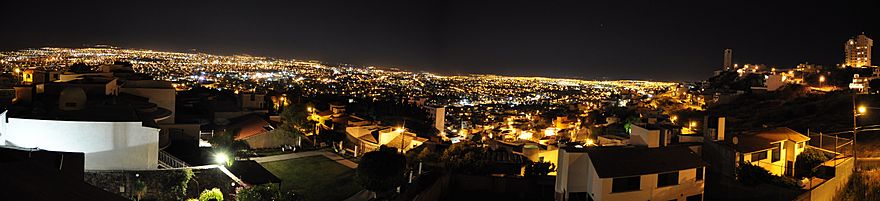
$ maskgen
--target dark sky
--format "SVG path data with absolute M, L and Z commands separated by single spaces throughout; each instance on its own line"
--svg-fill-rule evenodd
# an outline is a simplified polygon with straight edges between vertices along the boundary
M 105 44 L 123 47 L 181 51 L 194 50 L 223 54 L 246 54 L 284 58 L 309 59 L 365 65 L 389 66 L 447 74 L 481 73 L 607 79 L 701 80 L 721 66 L 723 48 L 733 48 L 735 63 L 760 63 L 789 66 L 804 62 L 832 65 L 841 62 L 843 41 L 861 32 L 880 40 L 878 16 L 878 1 L 829 2 L 783 1 L 746 3 L 739 1 L 526 1 L 507 0 L 500 1 L 358 1 L 321 0 L 299 1 L 207 1 L 199 2 L 181 0 L 168 2 L 150 1 L 72 2 L 20 1 L 4 2 L 0 9 L 0 50 L 50 46 L 79 47 L 84 45 Z

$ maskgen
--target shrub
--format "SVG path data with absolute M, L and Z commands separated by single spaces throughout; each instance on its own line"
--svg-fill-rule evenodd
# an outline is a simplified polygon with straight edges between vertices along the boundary
M 380 149 L 380 151 L 367 152 L 361 159 L 359 164 L 356 170 L 355 181 L 366 189 L 377 193 L 378 194 L 387 192 L 399 186 L 405 182 L 404 175 L 406 163 L 406 159 L 404 156 L 393 151 Z
M 802 153 L 798 155 L 795 165 L 795 178 L 808 177 L 815 176 L 817 168 L 820 164 L 831 159 L 824 151 L 811 148 L 808 148 Z
M 755 185 L 759 183 L 766 183 L 782 187 L 788 188 L 792 188 L 796 189 L 800 187 L 797 180 L 791 178 L 772 175 L 770 172 L 763 168 L 749 163 L 740 163 L 740 164 L 737 170 L 738 180 L 740 182 L 747 185 Z
M 526 164 L 524 172 L 524 176 L 528 177 L 541 176 L 545 176 L 554 171 L 556 166 L 549 162 L 542 161 L 540 162 L 530 162 Z
M 291 191 L 282 192 L 277 185 L 273 184 L 265 184 L 263 185 L 253 186 L 239 190 L 236 195 L 236 199 L 240 201 L 274 201 L 276 200 L 293 201 L 302 200 L 299 196 Z
M 214 188 L 210 190 L 206 189 L 200 193 L 199 197 L 199 201 L 224 201 L 223 194 L 220 189 L 216 188 Z

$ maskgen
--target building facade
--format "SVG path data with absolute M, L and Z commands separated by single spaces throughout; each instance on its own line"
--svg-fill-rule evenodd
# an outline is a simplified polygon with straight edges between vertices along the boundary
M 559 150 L 558 165 L 555 189 L 557 201 L 582 200 L 594 200 L 598 201 L 615 200 L 662 200 L 699 201 L 703 200 L 705 169 L 705 165 L 696 154 L 685 147 L 659 147 L 655 148 L 639 147 L 570 147 Z
M 845 57 L 844 66 L 857 67 L 868 67 L 872 66 L 871 59 L 873 40 L 869 38 L 864 34 L 860 34 L 854 38 L 847 40 L 844 46 L 845 50 Z
M 732 49 L 726 49 L 725 48 L 724 53 L 723 70 L 728 71 L 734 70 L 733 64 L 732 61 Z

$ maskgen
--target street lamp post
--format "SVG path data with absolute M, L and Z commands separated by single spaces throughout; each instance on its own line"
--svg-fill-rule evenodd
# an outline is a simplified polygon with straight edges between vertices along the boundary
M 857 95 L 853 94 L 853 141 L 852 139 L 853 145 L 852 150 L 853 152 L 854 164 L 858 169 L 857 162 L 858 158 L 857 157 L 857 142 L 858 128 L 857 124 L 858 116 L 864 115 L 867 111 L 867 109 L 880 109 L 880 108 L 875 107 L 857 106 L 856 103 L 856 96 Z

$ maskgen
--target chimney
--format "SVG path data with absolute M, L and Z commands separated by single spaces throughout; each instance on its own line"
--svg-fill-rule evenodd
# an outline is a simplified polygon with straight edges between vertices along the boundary
M 725 117 L 719 117 L 718 120 L 717 136 L 715 140 L 718 141 L 723 141 L 725 137 Z

